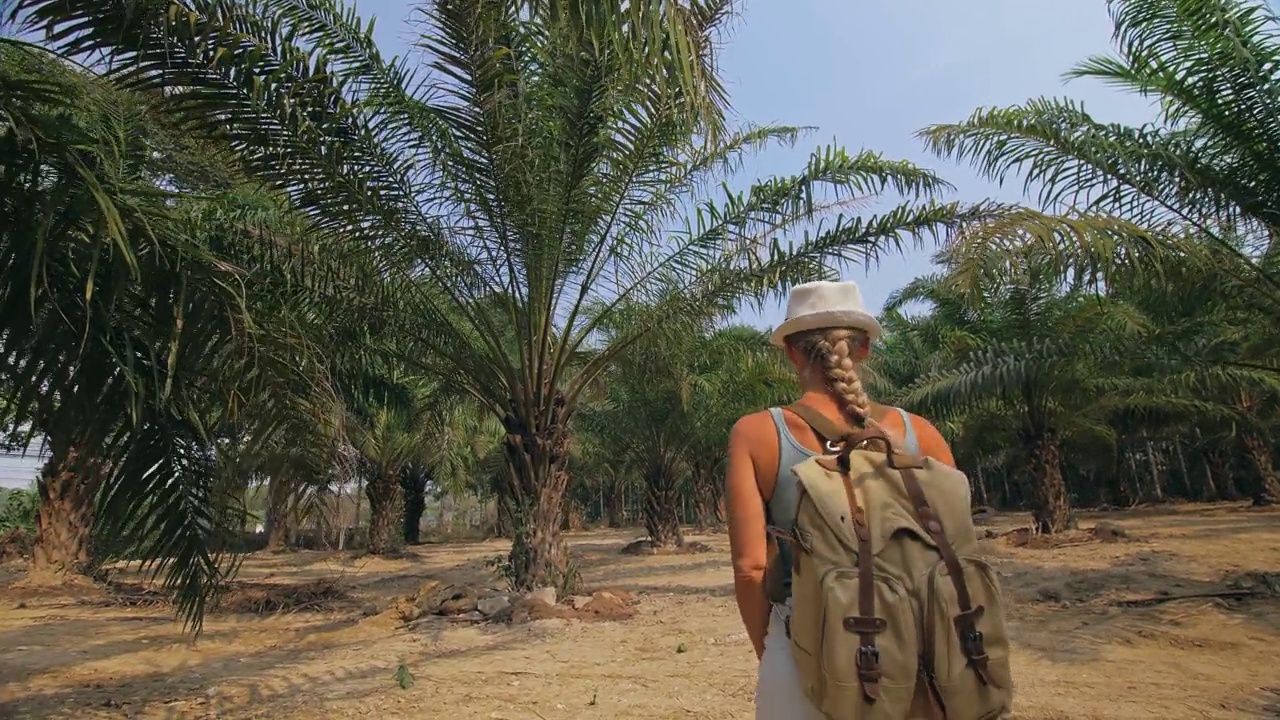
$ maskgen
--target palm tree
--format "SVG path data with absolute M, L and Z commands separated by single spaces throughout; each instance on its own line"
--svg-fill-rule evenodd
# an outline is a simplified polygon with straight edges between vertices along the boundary
M 518 587 L 561 583 L 568 558 L 559 534 L 570 423 L 581 393 L 612 361 L 662 322 L 701 313 L 705 307 L 783 291 L 791 283 L 820 276 L 831 263 L 860 259 L 890 244 L 947 230 L 966 217 L 961 207 L 931 200 L 946 184 L 929 172 L 867 152 L 851 155 L 836 147 L 821 150 L 795 175 L 755 182 L 745 191 L 717 196 L 710 188 L 739 168 L 740 158 L 770 144 L 794 142 L 800 131 L 783 127 L 728 128 L 721 118 L 714 39 L 728 17 L 728 2 L 621 4 L 435 1 L 418 10 L 424 29 L 418 43 L 433 77 L 421 83 L 401 60 L 384 61 L 355 14 L 323 0 L 195 1 L 170 14 L 167 3 L 25 1 L 18 3 L 30 26 L 49 30 L 56 46 L 76 56 L 99 52 L 135 86 L 163 91 L 163 102 L 196 132 L 226 132 L 255 176 L 284 193 L 314 222 L 314 232 L 345 244 L 362 243 L 404 295 L 417 327 L 407 327 L 420 373 L 467 391 L 505 424 L 506 489 L 516 526 L 511 561 Z M 651 317 L 605 345 L 594 346 L 599 329 L 622 303 L 657 300 Z M 835 215 L 851 200 L 887 191 L 907 199 L 883 214 L 865 218 Z M 576 366 L 573 359 L 590 348 L 593 360 Z M 685 208 L 696 208 L 691 220 L 677 222 Z
M 1275 333 L 1263 331 L 1280 312 L 1280 267 L 1276 266 L 1280 189 L 1275 126 L 1267 120 L 1280 84 L 1280 25 L 1269 4 L 1252 0 L 1109 0 L 1117 54 L 1089 59 L 1069 71 L 1068 78 L 1093 78 L 1154 100 L 1159 113 L 1152 123 L 1136 127 L 1098 122 L 1078 102 L 1044 97 L 1010 108 L 980 109 L 961 123 L 931 126 L 920 133 L 930 148 L 943 157 L 966 160 L 996 182 L 1020 174 L 1029 191 L 1035 186 L 1040 207 L 1058 217 L 1023 208 L 967 230 L 953 249 L 962 276 L 955 279 L 972 295 L 994 267 L 1007 266 L 1030 249 L 1053 263 L 1064 279 L 1101 279 L 1108 287 L 1122 289 L 1141 283 L 1162 336 L 1171 341 L 1161 346 L 1193 377 L 1175 373 L 1170 379 L 1193 384 L 1206 402 L 1233 405 L 1242 443 L 1259 475 L 1252 491 L 1256 504 L 1269 503 L 1279 491 L 1264 435 L 1274 421 L 1271 388 L 1280 369 L 1274 362 Z M 1188 282 L 1202 291 L 1174 297 L 1170 282 Z M 1205 306 L 1192 311 L 1184 306 L 1192 298 Z M 1172 342 L 1174 328 L 1182 331 L 1181 342 Z
M 688 416 L 688 438 L 682 453 L 690 473 L 698 526 L 704 529 L 723 527 L 724 520 L 723 470 L 727 457 L 728 431 L 740 416 L 765 408 L 779 405 L 798 395 L 794 374 L 779 352 L 769 344 L 767 335 L 751 327 L 731 326 L 712 333 L 700 346 L 700 352 L 694 355 L 691 370 L 695 379 L 685 412 Z
M 681 501 L 691 490 L 700 526 L 714 526 L 721 495 L 716 477 L 725 459 L 728 429 L 739 416 L 778 402 L 794 389 L 794 380 L 763 333 L 751 327 L 733 326 L 718 329 L 678 326 L 649 337 L 628 354 L 617 359 L 604 378 L 602 399 L 583 410 L 581 429 L 597 442 L 597 451 L 614 476 L 624 476 L 629 468 L 642 476 L 645 493 L 645 525 L 654 548 L 678 547 L 684 544 L 680 523 Z
M 649 335 L 624 355 L 617 357 L 600 379 L 601 397 L 583 408 L 576 426 L 595 443 L 594 449 L 614 476 L 626 476 L 628 468 L 640 476 L 645 493 L 644 520 L 650 543 L 657 549 L 676 548 L 684 545 L 679 516 L 680 501 L 688 471 L 684 464 L 686 444 L 692 439 L 691 397 L 699 380 L 694 369 L 695 358 L 705 349 L 706 337 L 701 328 L 679 324 Z M 624 315 L 608 330 L 613 334 L 625 333 L 632 318 Z
M 1022 278 L 1011 277 L 984 287 L 981 305 L 968 304 L 956 290 L 954 280 L 945 274 L 920 278 L 893 295 L 885 307 L 891 312 L 914 300 L 931 303 L 932 313 L 917 321 L 899 319 L 890 343 L 904 339 L 918 353 L 922 344 L 932 350 L 919 368 L 915 381 L 900 390 L 901 403 L 907 408 L 957 421 L 957 415 L 978 414 L 958 423 L 962 427 L 980 418 L 989 421 L 992 416 L 1019 419 L 1012 428 L 1002 423 L 976 425 L 977 430 L 990 436 L 1014 430 L 1002 436 L 1019 452 L 1012 459 L 1025 464 L 1026 496 L 1039 532 L 1059 532 L 1074 525 L 1072 506 L 1063 474 L 1063 440 L 1082 433 L 1110 435 L 1103 414 L 1123 398 L 1124 388 L 1116 387 L 1113 368 L 1143 327 L 1143 319 L 1122 305 L 1079 293 L 1063 295 L 1052 272 L 1031 266 Z M 903 351 L 890 349 L 888 367 L 895 370 L 892 360 Z
M 574 484 L 569 488 L 583 508 L 597 507 L 597 518 L 609 528 L 622 528 L 627 518 L 629 509 L 626 502 L 629 496 L 644 493 L 637 468 L 633 464 L 615 456 L 611 444 L 612 437 L 605 426 L 598 427 L 590 420 L 605 410 L 605 397 L 592 397 L 584 402 L 579 419 L 574 426 L 574 436 L 570 446 L 569 466 L 573 472 Z M 602 428 L 604 433 L 596 432 Z
M 1280 329 L 1265 320 L 1270 316 L 1267 300 L 1252 291 L 1250 284 L 1239 282 L 1235 273 L 1238 255 L 1248 241 L 1229 235 L 1223 239 L 1231 248 L 1225 251 L 1217 244 L 1209 245 L 1200 252 L 1161 260 L 1159 275 L 1144 272 L 1116 274 L 1109 294 L 1138 306 L 1159 330 L 1155 343 L 1183 361 L 1188 371 L 1171 379 L 1204 398 L 1235 409 L 1227 435 L 1234 435 L 1254 465 L 1256 476 L 1248 491 L 1257 507 L 1280 502 L 1280 483 L 1273 465 L 1271 444 L 1265 439 L 1271 435 L 1280 407 L 1277 403 L 1280 379 L 1274 359 L 1280 346 Z M 1272 254 L 1259 259 L 1260 268 L 1273 270 L 1280 258 Z M 1174 422 L 1194 422 L 1200 418 L 1176 417 Z
M 455 499 L 465 496 L 484 496 L 484 479 L 501 470 L 501 452 L 502 427 L 495 418 L 467 396 L 460 396 L 450 388 L 436 388 L 427 400 L 429 422 L 422 443 L 422 454 L 412 469 L 418 497 L 406 496 L 406 541 L 416 542 L 418 528 L 426 503 L 426 496 L 429 492 L 442 502 L 447 497 Z
M 1158 249 L 1186 249 L 1185 242 L 1213 246 L 1231 258 L 1230 274 L 1265 301 L 1272 316 L 1280 312 L 1280 271 L 1261 260 L 1275 254 L 1280 202 L 1280 129 L 1269 120 L 1280 85 L 1280 25 L 1268 4 L 1254 0 L 1109 0 L 1117 55 L 1088 58 L 1066 74 L 1068 78 L 1092 78 L 1151 99 L 1160 112 L 1154 122 L 1138 127 L 1099 122 L 1071 99 L 1040 98 L 1009 108 L 979 109 L 961 123 L 929 126 L 920 134 L 933 151 L 944 157 L 965 160 L 998 183 L 1019 174 L 1045 210 L 1068 212 L 1053 219 L 1025 209 L 971 233 L 965 244 L 976 258 L 991 248 L 1011 248 L 1030 242 L 1040 245 L 1067 267 L 1102 272 L 1154 263 Z
M 45 437 L 53 455 L 42 477 L 35 574 L 61 576 L 114 556 L 140 559 L 178 594 L 178 610 L 198 628 L 206 597 L 234 566 L 226 535 L 242 511 L 238 495 L 250 477 L 269 464 L 281 434 L 310 437 L 331 399 L 318 354 L 304 334 L 333 320 L 317 316 L 322 304 L 301 305 L 305 293 L 345 292 L 349 285 L 324 262 L 302 265 L 298 225 L 276 196 L 244 183 L 227 161 L 230 155 L 218 140 L 191 137 L 156 112 L 153 96 L 129 91 L 23 42 L 0 39 L 0 243 L 0 385 L 6 394 L 7 424 Z M 109 539 L 109 545 L 94 548 L 94 537 Z
M 1257 334 L 1256 295 L 1238 295 L 1209 260 L 1217 251 L 1158 258 L 1166 274 L 1158 276 L 1141 269 L 1112 272 L 1108 285 L 1060 283 L 1058 260 L 1032 244 L 1008 263 L 1008 252 L 992 252 L 984 259 L 968 250 L 940 255 L 944 273 L 919 279 L 897 293 L 888 303 L 885 346 L 872 363 L 879 389 L 897 402 L 935 415 L 981 494 L 989 492 L 982 473 L 1002 478 L 1024 476 L 1030 481 L 1015 496 L 1030 505 L 1039 530 L 1054 533 L 1072 525 L 1069 487 L 1095 500 L 1122 495 L 1134 502 L 1143 499 L 1138 463 L 1151 469 L 1155 499 L 1162 499 L 1158 475 L 1163 446 L 1192 427 L 1210 432 L 1225 426 L 1241 429 L 1243 439 L 1275 420 L 1273 413 L 1251 414 L 1240 398 L 1276 396 L 1278 374 L 1262 365 L 1241 340 Z M 922 315 L 905 315 L 900 309 L 914 301 L 927 302 L 930 311 Z M 1265 486 L 1266 471 L 1258 464 L 1260 488 Z M 1106 486 L 1121 479 L 1130 485 Z M 975 264 L 988 270 L 972 274 Z

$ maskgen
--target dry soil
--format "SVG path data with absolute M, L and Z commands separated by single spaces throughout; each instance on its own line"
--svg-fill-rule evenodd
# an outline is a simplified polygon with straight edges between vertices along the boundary
M 368 613 L 414 591 L 425 579 L 482 584 L 497 582 L 484 562 L 506 550 L 501 542 L 420 546 L 395 561 L 328 552 L 262 553 L 248 558 L 239 577 L 253 583 L 337 582 L 350 598 L 302 610 L 211 616 L 199 643 L 190 642 L 167 608 L 108 601 L 96 588 L 52 594 L 21 588 L 19 567 L 10 563 L 0 580 L 0 718 L 269 718 L 273 720 L 371 718 L 641 719 L 752 718 L 755 660 L 735 612 L 725 538 L 699 537 L 713 552 L 696 555 L 636 557 L 618 553 L 636 531 L 599 531 L 571 536 L 588 586 L 628 589 L 640 598 L 637 617 L 624 622 L 541 621 L 513 626 L 430 621 L 410 631 Z M 1280 575 L 1280 513 L 1219 504 L 1083 516 L 1083 526 L 1105 519 L 1128 531 L 1130 538 L 1116 543 L 1080 542 L 1054 548 L 1013 547 L 1003 537 L 983 541 L 1005 583 L 1016 646 L 1017 717 L 1029 720 L 1280 718 L 1280 599 L 1267 591 Z M 1257 592 L 1257 598 L 1199 597 L 1128 608 L 1119 601 L 1221 592 Z M 1002 515 L 991 528 L 1013 528 L 1024 519 Z

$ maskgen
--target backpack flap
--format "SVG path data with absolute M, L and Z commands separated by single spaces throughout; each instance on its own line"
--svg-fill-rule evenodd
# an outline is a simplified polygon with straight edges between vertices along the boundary
M 842 476 L 825 468 L 821 462 L 822 458 L 813 456 L 792 468 L 803 495 L 807 495 L 813 500 L 813 505 L 831 532 L 848 553 L 857 553 L 856 539 L 848 513 L 849 509 Z
M 898 469 L 884 454 L 866 451 L 856 451 L 850 454 L 850 468 L 860 500 L 867 508 L 876 550 L 888 543 L 893 534 L 904 529 L 909 530 L 922 542 L 936 551 L 938 547 L 932 534 L 920 524 L 915 505 Z M 970 554 L 976 551 L 976 536 L 968 502 L 968 480 L 961 472 L 929 458 L 910 458 L 914 474 L 940 523 L 945 536 L 959 554 Z
M 870 533 L 872 555 L 878 555 L 896 532 L 907 530 L 929 547 L 936 549 L 936 543 L 916 519 L 909 499 L 896 472 L 888 471 L 885 454 L 872 451 L 855 451 L 850 454 L 850 478 L 859 503 L 865 509 L 864 518 Z M 792 469 L 805 492 L 813 496 L 815 508 L 848 553 L 856 553 L 856 540 L 847 516 L 847 501 L 841 471 L 827 468 L 830 459 L 815 457 L 801 463 Z

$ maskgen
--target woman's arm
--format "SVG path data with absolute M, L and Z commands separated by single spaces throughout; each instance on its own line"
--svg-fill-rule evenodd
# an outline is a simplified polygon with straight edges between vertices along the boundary
M 764 589 L 764 576 L 767 563 L 767 535 L 764 503 L 757 480 L 756 468 L 750 450 L 754 435 L 751 416 L 738 421 L 730 433 L 726 474 L 726 504 L 736 599 L 744 625 L 758 658 L 762 656 L 771 608 Z

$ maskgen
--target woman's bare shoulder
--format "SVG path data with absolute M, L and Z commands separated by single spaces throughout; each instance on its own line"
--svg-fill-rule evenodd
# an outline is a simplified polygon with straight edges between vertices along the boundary
M 728 447 L 729 468 L 726 472 L 726 483 L 731 487 L 754 488 L 753 492 L 766 499 L 771 495 L 773 485 L 776 480 L 769 469 L 777 466 L 779 450 L 774 422 L 768 410 L 742 416 L 734 425 L 730 432 Z
M 939 430 L 927 418 L 908 412 L 910 420 L 919 442 L 921 454 L 932 457 L 937 460 L 953 467 L 955 463 L 951 448 Z
M 746 441 L 759 439 L 763 433 L 772 433 L 774 425 L 772 417 L 768 410 L 762 410 L 757 412 L 742 416 L 734 425 L 730 432 L 731 443 L 734 439 Z

